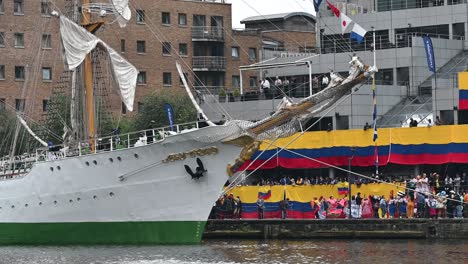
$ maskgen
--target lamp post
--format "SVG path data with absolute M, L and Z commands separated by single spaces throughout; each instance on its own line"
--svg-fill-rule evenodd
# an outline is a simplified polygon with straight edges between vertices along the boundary
M 351 161 L 353 160 L 355 153 L 355 149 L 353 146 L 351 149 L 352 154 L 348 159 L 348 204 L 349 214 L 349 218 L 352 218 L 351 211 L 351 175 Z

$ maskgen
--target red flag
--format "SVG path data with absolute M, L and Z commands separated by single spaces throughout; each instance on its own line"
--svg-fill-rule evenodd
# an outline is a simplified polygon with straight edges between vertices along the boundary
M 340 10 L 335 6 L 327 0 L 327 3 L 332 11 L 335 15 L 336 17 L 340 17 Z

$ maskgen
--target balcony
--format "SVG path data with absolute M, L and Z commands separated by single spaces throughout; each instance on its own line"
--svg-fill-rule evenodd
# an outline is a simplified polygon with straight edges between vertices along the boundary
M 202 26 L 192 27 L 192 41 L 209 41 L 220 42 L 224 42 L 224 31 L 222 27 L 212 27 Z
M 217 56 L 194 56 L 193 59 L 192 65 L 193 71 L 225 71 L 226 69 L 226 59 L 225 57 Z

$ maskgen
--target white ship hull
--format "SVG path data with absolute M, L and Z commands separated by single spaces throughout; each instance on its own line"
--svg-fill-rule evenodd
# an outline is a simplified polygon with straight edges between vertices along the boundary
M 234 161 L 241 151 L 241 147 L 220 143 L 206 143 L 199 139 L 223 127 L 208 127 L 191 132 L 168 137 L 162 141 L 144 146 L 36 163 L 28 174 L 20 178 L 3 180 L 0 185 L 0 243 L 56 244 L 67 243 L 77 244 L 92 243 L 195 243 L 199 241 L 212 206 L 221 192 L 224 184 L 228 179 L 226 171 L 227 163 Z M 208 172 L 201 179 L 192 179 L 184 169 L 184 165 L 189 165 L 193 170 L 196 166 L 196 156 L 201 159 Z M 210 152 L 180 160 L 163 162 L 170 154 L 189 152 L 199 149 L 204 150 L 217 148 L 217 153 Z M 39 232 L 31 238 L 31 229 Z M 45 231 L 42 235 L 37 229 Z M 60 235 L 49 234 L 55 232 Z

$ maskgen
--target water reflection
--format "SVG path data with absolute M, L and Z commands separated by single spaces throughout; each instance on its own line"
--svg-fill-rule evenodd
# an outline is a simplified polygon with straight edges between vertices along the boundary
M 98 247 L 0 247 L 0 264 L 32 263 L 43 264 L 69 263 L 74 264 L 94 263 L 99 264 L 167 264 L 178 264 L 182 263 L 193 264 L 205 263 L 222 264 L 253 263 L 374 263 L 382 264 L 391 263 L 468 263 L 468 246 L 465 241 L 449 240 L 432 241 L 424 240 L 283 240 L 266 241 L 247 240 L 206 240 L 201 245 L 191 246 Z

